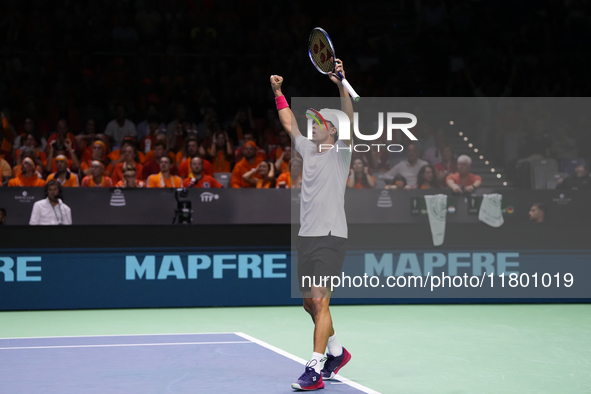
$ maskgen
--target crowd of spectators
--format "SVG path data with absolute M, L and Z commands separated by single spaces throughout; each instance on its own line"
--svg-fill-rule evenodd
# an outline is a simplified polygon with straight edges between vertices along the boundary
M 312 27 L 323 26 L 339 44 L 339 56 L 347 61 L 348 77 L 362 96 L 586 96 L 591 87 L 582 61 L 588 44 L 590 10 L 585 2 L 550 0 L 527 2 L 501 0 L 493 3 L 462 0 L 369 1 L 319 9 L 315 3 L 303 2 L 180 0 L 136 0 L 26 1 L 10 0 L 0 3 L 0 50 L 4 54 L 0 63 L 0 100 L 5 124 L 0 132 L 0 166 L 4 184 L 34 185 L 53 178 L 66 185 L 119 187 L 168 186 L 184 185 L 216 187 L 214 173 L 233 172 L 230 185 L 244 187 L 297 187 L 299 180 L 288 173 L 302 164 L 291 160 L 290 144 L 278 121 L 267 80 L 269 74 L 279 72 L 289 81 L 284 92 L 288 97 L 333 95 L 332 84 L 324 83 L 307 58 L 305 43 Z M 392 177 L 389 187 L 447 187 L 447 177 L 459 171 L 452 149 L 441 146 L 442 139 L 435 135 L 435 146 L 417 146 L 420 157 L 395 166 L 386 156 L 352 162 L 353 187 L 370 187 L 375 173 L 388 172 Z M 537 152 L 567 158 L 586 147 L 591 140 L 587 134 L 573 135 L 573 126 L 552 132 L 552 139 L 548 139 L 547 124 L 520 133 L 516 157 L 496 157 L 499 161 L 517 160 Z M 509 111 L 483 139 L 482 151 L 493 156 L 502 150 L 505 135 L 511 135 L 515 114 Z

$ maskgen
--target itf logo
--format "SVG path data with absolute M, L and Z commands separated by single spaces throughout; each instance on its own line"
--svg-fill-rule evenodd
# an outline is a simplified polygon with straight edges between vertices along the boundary
M 220 195 L 209 192 L 205 192 L 200 195 L 201 201 L 202 202 L 212 202 L 215 198 L 215 200 L 219 199 L 219 196 Z

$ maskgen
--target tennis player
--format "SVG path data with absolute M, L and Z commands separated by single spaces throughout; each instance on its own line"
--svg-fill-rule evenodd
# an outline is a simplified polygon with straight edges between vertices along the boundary
M 311 316 L 315 326 L 314 333 L 313 354 L 304 371 L 292 388 L 300 390 L 313 390 L 325 388 L 323 379 L 328 380 L 333 378 L 343 366 L 349 362 L 351 355 L 340 343 L 335 333 L 329 307 L 331 292 L 325 283 L 321 283 L 320 277 L 340 276 L 346 252 L 345 248 L 348 234 L 344 205 L 344 197 L 351 159 L 351 142 L 338 139 L 338 118 L 322 110 L 319 112 L 326 121 L 326 125 L 313 124 L 313 135 L 311 140 L 302 135 L 298 127 L 294 116 L 281 91 L 282 77 L 273 74 L 270 79 L 276 102 L 280 120 L 284 128 L 290 135 L 303 159 L 303 171 L 301 187 L 300 224 L 297 247 L 298 253 L 298 281 L 304 300 L 303 307 Z M 338 86 L 341 102 L 341 108 L 353 121 L 353 108 L 349 94 L 335 73 L 340 71 L 344 75 L 343 63 L 337 58 L 334 72 L 327 75 Z M 315 277 L 314 281 L 302 281 L 304 276 Z M 327 347 L 327 357 L 323 356 Z

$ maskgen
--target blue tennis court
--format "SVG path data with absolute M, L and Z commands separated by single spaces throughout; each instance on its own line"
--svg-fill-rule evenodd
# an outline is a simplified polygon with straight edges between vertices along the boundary
M 47 394 L 96 393 L 293 393 L 289 385 L 303 370 L 304 360 L 243 333 L 213 333 L 209 334 L 186 334 L 20 338 L 0 339 L 0 379 L 2 383 L 2 393 L 43 393 Z M 326 389 L 335 393 L 377 393 L 370 389 L 340 377 L 340 380 L 325 381 Z

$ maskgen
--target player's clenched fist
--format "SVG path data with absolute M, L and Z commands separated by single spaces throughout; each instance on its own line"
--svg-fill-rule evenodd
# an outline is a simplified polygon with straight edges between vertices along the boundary
M 283 77 L 276 75 L 272 75 L 270 78 L 270 80 L 273 91 L 280 91 L 283 80 Z

